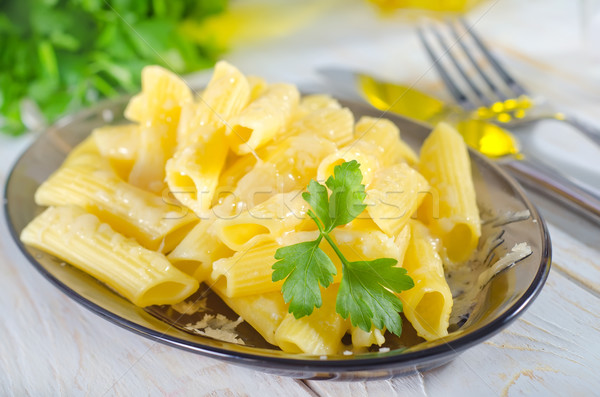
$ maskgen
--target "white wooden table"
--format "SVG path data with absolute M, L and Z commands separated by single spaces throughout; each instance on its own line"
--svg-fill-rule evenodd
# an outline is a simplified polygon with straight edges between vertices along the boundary
M 548 220 L 553 241 L 554 261 L 548 282 L 535 302 L 513 325 L 489 340 L 469 350 L 447 365 L 432 371 L 386 381 L 339 383 L 320 381 L 302 381 L 264 374 L 158 344 L 111 324 L 67 298 L 40 275 L 19 252 L 10 237 L 3 216 L 0 225 L 0 395 L 178 395 L 254 395 L 258 396 L 353 395 L 459 396 L 500 395 L 598 395 L 600 387 L 600 227 L 575 216 L 538 196 L 532 196 Z M 318 87 L 319 81 L 314 72 L 317 67 L 336 66 L 363 70 L 442 94 L 442 88 L 411 29 L 396 16 L 381 20 L 366 3 L 343 1 L 308 19 L 290 35 L 237 48 L 226 57 L 246 72 Z M 594 56 L 582 43 L 578 1 L 554 0 L 539 1 L 501 0 L 486 2 L 467 16 L 507 65 L 535 92 L 600 124 L 600 47 Z M 600 191 L 600 152 L 575 131 L 553 122 L 544 122 L 519 137 L 532 157 L 542 158 Z M 27 136 L 15 139 L 0 136 L 0 182 L 3 186 L 11 165 L 33 137 Z

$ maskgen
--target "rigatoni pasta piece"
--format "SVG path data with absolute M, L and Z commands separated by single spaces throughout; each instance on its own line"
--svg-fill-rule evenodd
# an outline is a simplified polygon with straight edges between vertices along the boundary
M 137 152 L 137 142 L 139 138 L 140 128 L 137 124 L 124 124 L 126 125 L 106 126 L 94 129 L 91 136 L 101 156 L 108 159 L 113 169 L 121 179 L 127 180 L 133 166 Z
M 340 165 L 345 162 L 356 160 L 360 165 L 360 169 L 363 176 L 363 184 L 367 187 L 371 183 L 376 173 L 381 168 L 381 164 L 377 157 L 370 152 L 360 141 L 352 141 L 347 145 L 339 149 L 322 160 L 317 170 L 317 181 L 326 181 L 328 177 L 333 175 L 335 166 Z
M 176 142 L 173 134 L 169 134 L 163 126 L 145 126 L 140 128 L 139 134 L 137 154 L 127 180 L 131 184 L 147 191 L 160 194 L 165 188 L 165 164 L 174 152 Z
M 326 109 L 340 109 L 342 108 L 339 102 L 334 98 L 329 95 L 325 94 L 314 94 L 310 95 L 306 95 L 301 98 L 298 109 L 298 115 L 305 115 L 317 110 Z
M 387 119 L 364 116 L 359 119 L 355 126 L 354 133 L 355 139 L 367 142 L 374 144 L 378 153 L 377 155 L 384 167 L 404 161 L 411 165 L 415 164 L 419 161 L 417 155 L 412 148 L 400 139 L 400 132 L 397 126 L 391 121 Z
M 268 86 L 268 84 L 263 78 L 256 76 L 246 76 L 249 85 L 250 93 L 248 102 L 252 102 L 264 93 Z
M 402 292 L 399 296 L 403 303 L 403 312 L 420 336 L 427 340 L 434 340 L 448 335 L 449 320 L 453 304 L 452 295 L 444 274 L 443 263 L 435 248 L 435 243 L 429 234 L 428 228 L 418 221 L 411 221 L 411 239 L 402 265 L 407 271 L 409 276 L 413 279 L 415 286 L 408 290 Z
M 284 301 L 280 291 L 234 298 L 226 296 L 221 287 L 221 283 L 217 283 L 211 287 L 227 305 L 255 329 L 269 343 L 276 346 L 275 333 L 284 318 L 287 314 L 287 306 Z
M 43 250 L 65 261 L 82 270 L 108 285 L 137 306 L 172 304 L 180 302 L 196 291 L 199 285 L 196 280 L 176 269 L 162 254 L 145 249 L 132 239 L 126 238 L 112 229 L 108 224 L 100 222 L 98 218 L 80 208 L 72 207 L 50 207 L 28 224 L 21 234 L 21 240 L 26 244 Z
M 182 106 L 187 103 L 193 101 L 192 92 L 183 80 L 173 73 L 159 66 L 147 66 L 143 68 L 141 78 L 142 92 L 132 97 L 125 110 L 125 117 L 130 120 L 139 123 L 143 126 L 153 125 L 154 126 L 160 125 L 167 126 L 169 130 L 168 134 L 176 131 Z
M 179 151 L 203 138 L 206 131 L 210 134 L 211 130 L 217 129 L 224 126 L 231 117 L 239 113 L 248 103 L 251 93 L 251 87 L 245 76 L 235 67 L 224 61 L 220 61 L 215 65 L 212 77 L 198 102 L 189 103 L 183 108 L 177 134 L 178 147 Z
M 132 184 L 148 191 L 159 192 L 164 188 L 164 167 L 166 162 L 174 153 L 177 142 L 177 130 L 182 106 L 192 101 L 192 93 L 183 80 L 174 74 L 158 66 L 146 66 L 142 72 L 142 92 L 132 98 L 125 111 L 125 115 L 128 119 L 140 123 L 139 143 L 136 158 L 128 180 Z
M 309 208 L 308 204 L 303 199 L 300 191 L 277 194 L 258 205 L 248 209 L 233 217 L 216 219 L 211 228 L 211 232 L 230 249 L 237 251 L 242 250 L 250 240 L 259 235 L 269 235 L 275 238 L 286 232 L 293 231 L 297 225 L 308 219 L 306 214 Z
M 203 219 L 192 229 L 167 257 L 176 267 L 187 274 L 194 276 L 199 281 L 204 281 L 209 279 L 212 271 L 212 266 L 213 262 L 219 259 L 232 256 L 233 252 L 221 242 L 219 238 L 208 231 L 215 219 Z
M 178 200 L 202 218 L 206 215 L 207 210 L 211 207 L 218 183 L 220 174 L 225 163 L 228 150 L 227 144 L 224 138 L 224 128 L 218 128 L 206 137 L 206 141 L 202 140 L 190 145 L 179 151 L 166 162 L 166 181 L 171 192 Z
M 288 138 L 268 148 L 269 150 L 264 158 L 265 162 L 274 164 L 276 172 L 278 177 L 277 186 L 282 192 L 288 192 L 292 190 L 305 189 L 310 180 L 314 178 L 318 167 L 323 159 L 336 150 L 336 145 L 333 141 L 318 135 L 311 132 L 306 132 L 299 135 Z
M 414 169 L 404 163 L 392 165 L 379 171 L 377 175 L 367 190 L 367 212 L 375 223 L 386 233 L 390 236 L 395 236 L 404 228 L 423 200 L 429 189 L 429 185 L 426 179 Z
M 355 348 L 365 347 L 369 347 L 375 345 L 381 346 L 385 342 L 384 331 L 378 329 L 373 327 L 369 332 L 363 330 L 357 326 L 350 326 L 350 332 L 352 339 L 352 346 Z
M 335 310 L 338 285 L 333 285 L 322 291 L 322 297 L 323 303 L 320 308 L 316 308 L 311 315 L 296 319 L 293 314 L 288 313 L 279 326 L 275 334 L 275 339 L 278 346 L 284 351 L 292 353 L 301 353 L 317 355 L 333 355 L 341 352 L 343 348 L 341 340 L 348 329 L 348 322 L 341 317 Z
M 339 148 L 353 140 L 354 117 L 351 111 L 347 108 L 335 109 L 337 108 L 325 108 L 315 110 L 290 124 L 287 129 L 277 136 L 278 140 L 303 133 L 306 133 L 324 138 L 335 143 Z
M 124 235 L 135 238 L 140 244 L 149 249 L 169 252 L 185 235 L 198 219 L 185 210 L 169 205 L 161 197 L 140 189 L 121 180 L 112 170 L 105 159 L 101 158 L 98 153 L 82 152 L 76 149 L 65 163 L 40 186 L 34 195 L 37 205 L 46 206 L 77 205 L 92 213 Z
M 251 153 L 268 142 L 281 130 L 286 127 L 299 100 L 299 92 L 293 84 L 277 83 L 268 86 L 265 92 L 229 121 L 226 131 L 227 138 L 233 151 L 240 155 Z
M 317 232 L 295 232 L 276 238 L 266 234 L 258 235 L 251 239 L 242 250 L 236 252 L 233 256 L 215 261 L 213 265 L 212 280 L 218 280 L 222 276 L 222 292 L 229 297 L 238 297 L 269 292 L 280 291 L 283 282 L 272 282 L 272 275 L 273 271 L 272 266 L 276 261 L 274 257 L 275 253 L 279 248 L 293 244 L 313 240 L 317 237 Z M 321 248 L 325 249 L 327 243 L 321 242 Z
M 428 220 L 435 233 L 442 238 L 448 258 L 453 262 L 460 262 L 465 260 L 470 256 L 477 246 L 481 231 L 480 219 L 471 172 L 471 164 L 467 148 L 462 137 L 453 127 L 445 123 L 439 123 L 424 142 L 421 151 L 421 157 L 419 165 L 420 172 L 426 177 L 433 189 L 439 194 L 439 202 L 430 199 L 425 201 L 423 213 Z
M 331 236 L 345 257 L 350 261 L 357 261 L 374 260 L 380 258 L 391 258 L 396 259 L 400 264 L 404 256 L 403 248 L 397 244 L 394 237 L 390 237 L 384 233 L 378 230 L 362 230 L 351 227 L 345 227 L 337 228 L 332 231 Z M 326 252 L 330 253 L 331 258 L 337 258 L 334 252 L 329 252 L 329 247 Z

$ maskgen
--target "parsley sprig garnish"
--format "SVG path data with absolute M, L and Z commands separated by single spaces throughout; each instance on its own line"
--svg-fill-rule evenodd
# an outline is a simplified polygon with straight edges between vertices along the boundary
M 338 273 L 335 265 L 325 252 L 319 247 L 323 239 L 330 245 L 342 263 L 342 278 L 336 300 L 336 311 L 345 319 L 349 317 L 353 326 L 357 326 L 366 331 L 371 330 L 372 324 L 379 329 L 385 327 L 394 334 L 400 335 L 402 331 L 401 317 L 402 303 L 395 294 L 414 287 L 413 281 L 404 268 L 396 266 L 398 260 L 390 258 L 350 262 L 345 257 L 330 235 L 334 228 L 347 224 L 357 217 L 367 207 L 364 203 L 366 195 L 359 163 L 353 160 L 334 167 L 334 175 L 329 177 L 324 186 L 314 180 L 310 181 L 307 190 L 301 197 L 312 206 L 308 213 L 318 227 L 319 235 L 314 241 L 308 241 L 280 248 L 276 251 L 272 277 L 273 282 L 286 279 L 281 288 L 285 302 L 289 304 L 289 312 L 298 318 L 311 314 L 315 307 L 319 308 L 322 304 L 320 286 L 326 288 L 333 282 L 333 276 Z

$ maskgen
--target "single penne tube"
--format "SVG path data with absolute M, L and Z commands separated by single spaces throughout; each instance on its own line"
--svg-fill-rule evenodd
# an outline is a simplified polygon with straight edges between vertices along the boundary
M 206 128 L 211 129 L 217 129 L 224 126 L 231 117 L 239 113 L 248 103 L 251 93 L 251 87 L 246 77 L 235 67 L 224 61 L 220 61 L 215 65 L 213 74 L 211 79 L 197 102 L 190 102 L 183 107 L 177 133 L 178 151 L 185 149 L 188 145 L 193 144 L 204 137 Z
M 334 229 L 331 234 L 334 241 L 346 259 L 350 261 L 365 261 L 374 260 L 380 258 L 391 258 L 396 259 L 400 263 L 404 256 L 404 252 L 401 248 L 406 248 L 398 245 L 394 237 L 391 237 L 379 230 L 369 230 L 359 229 L 351 227 L 343 227 Z M 330 257 L 334 259 L 334 263 L 336 263 L 337 255 L 332 251 Z M 325 251 L 329 253 L 329 248 L 325 247 Z
M 363 116 L 357 122 L 354 129 L 354 138 L 356 139 L 374 144 L 377 149 L 378 156 L 384 167 L 401 162 L 406 162 L 411 165 L 417 164 L 418 160 L 417 155 L 411 147 L 400 139 L 400 132 L 397 126 L 390 120 L 383 118 L 378 118 Z
M 277 194 L 258 205 L 243 211 L 238 215 L 231 218 L 224 218 L 216 219 L 210 231 L 231 250 L 240 251 L 257 235 L 268 235 L 275 237 L 294 230 L 296 226 L 305 221 L 313 221 L 308 218 L 307 213 L 309 206 L 303 199 L 300 191 Z
M 381 346 L 385 342 L 384 331 L 378 329 L 373 327 L 370 331 L 367 332 L 356 326 L 350 326 L 350 332 L 352 339 L 352 346 L 355 348 L 365 347 L 369 347 L 375 345 Z
M 243 158 L 248 163 L 252 162 L 253 166 L 244 176 L 236 180 L 230 176 L 232 171 L 226 173 L 231 187 L 232 180 L 236 182 L 236 192 L 248 205 L 257 204 L 257 200 L 252 200 L 252 196 L 258 197 L 252 193 L 264 194 L 268 192 L 272 195 L 278 192 L 286 193 L 295 190 L 301 190 L 305 189 L 310 180 L 314 178 L 317 168 L 323 159 L 336 150 L 336 144 L 320 136 L 307 132 L 271 144 L 260 149 L 257 153 L 262 160 L 256 162 L 245 156 L 240 158 L 240 163 Z M 251 157 L 255 159 L 254 155 L 246 155 Z
M 435 243 L 426 226 L 417 221 L 411 221 L 411 239 L 402 265 L 407 271 L 408 275 L 413 279 L 415 286 L 408 290 L 402 292 L 399 296 L 403 303 L 403 312 L 420 336 L 427 340 L 435 340 L 448 335 L 449 320 L 453 304 L 452 295 L 444 274 L 443 263 L 436 249 Z
M 97 216 L 104 222 L 109 223 L 113 229 L 129 237 L 134 237 L 143 247 L 168 253 L 185 235 L 198 220 L 186 209 L 171 205 L 161 197 L 140 189 L 121 180 L 98 153 L 86 152 L 85 157 L 69 156 L 70 160 L 63 165 L 42 184 L 35 193 L 35 201 L 40 206 L 55 206 L 76 205 Z
M 220 282 L 210 287 L 225 303 L 248 323 L 270 344 L 276 345 L 275 333 L 288 311 L 287 306 L 284 301 L 281 292 L 275 292 L 232 298 L 227 296 L 221 287 Z
M 166 162 L 166 181 L 170 191 L 180 202 L 193 211 L 200 217 L 205 217 L 208 210 L 211 206 L 215 195 L 220 175 L 228 153 L 228 148 L 223 136 L 224 128 L 218 128 L 206 137 L 207 141 L 200 141 L 186 147 L 178 152 Z
M 296 319 L 293 314 L 288 313 L 279 326 L 275 334 L 275 339 L 276 343 L 283 351 L 291 353 L 302 353 L 316 355 L 333 355 L 341 352 L 343 348 L 342 338 L 348 329 L 348 322 L 339 315 L 336 311 L 336 300 L 338 285 L 332 285 L 322 291 L 322 297 L 323 303 L 320 308 L 315 308 L 311 315 Z
M 78 207 L 50 207 L 28 224 L 21 234 L 21 239 L 24 243 L 49 253 L 86 272 L 109 286 L 136 305 L 143 307 L 152 305 L 175 304 L 190 296 L 199 286 L 196 280 L 173 267 L 163 254 L 141 247 L 135 240 L 127 238 L 116 232 L 107 224 L 102 222 L 95 216 Z
M 100 155 L 109 161 L 113 169 L 120 178 L 127 181 L 132 168 L 137 154 L 137 147 L 140 131 L 140 127 L 136 124 L 124 124 L 126 125 L 106 126 L 94 129 L 91 135 Z
M 277 141 L 285 138 L 303 133 L 307 133 L 324 138 L 335 143 L 337 147 L 341 147 L 353 140 L 354 117 L 352 113 L 349 109 L 345 108 L 338 109 L 334 108 L 323 108 L 312 111 L 289 125 L 282 133 L 277 135 Z
M 290 137 L 274 145 L 264 158 L 266 162 L 274 164 L 277 174 L 281 176 L 277 185 L 285 192 L 292 190 L 305 189 L 311 179 L 313 179 L 321 162 L 329 155 L 336 151 L 337 145 L 332 141 L 321 135 L 309 131 Z
M 367 211 L 372 220 L 386 233 L 390 236 L 396 236 L 404 228 L 423 200 L 429 189 L 429 185 L 426 179 L 414 169 L 404 163 L 398 163 L 390 166 L 379 171 L 367 190 Z
M 135 160 L 128 178 L 129 183 L 152 192 L 161 192 L 164 187 L 164 169 L 166 161 L 173 155 L 177 144 L 177 131 L 182 107 L 186 104 L 192 102 L 192 92 L 183 80 L 173 73 L 159 66 L 147 66 L 142 71 L 142 92 L 132 98 L 125 110 L 125 115 L 128 119 L 139 123 L 140 130 Z
M 334 175 L 335 166 L 340 165 L 345 162 L 356 160 L 360 165 L 360 169 L 363 176 L 363 184 L 368 187 L 381 167 L 381 164 L 372 150 L 359 141 L 353 141 L 323 159 L 319 165 L 317 171 L 317 180 L 324 182 L 331 176 Z
M 308 114 L 314 111 L 324 109 L 340 109 L 342 108 L 339 102 L 334 98 L 329 95 L 325 94 L 312 94 L 310 95 L 306 95 L 301 98 L 298 109 L 299 114 L 304 115 Z
M 232 150 L 240 155 L 250 153 L 269 142 L 277 133 L 286 127 L 299 100 L 299 93 L 296 87 L 290 84 L 278 83 L 268 86 L 264 93 L 251 103 L 238 114 L 230 120 L 226 130 L 226 135 Z
M 133 162 L 127 181 L 131 184 L 147 191 L 155 193 L 159 193 L 163 191 L 165 187 L 165 165 L 168 160 L 174 153 L 176 141 L 173 134 L 167 134 L 161 126 L 151 126 L 146 126 L 140 127 L 138 143 L 136 156 Z
M 185 273 L 193 276 L 199 281 L 205 281 L 209 279 L 212 271 L 212 266 L 213 262 L 219 259 L 229 257 L 233 255 L 233 251 L 223 244 L 219 238 L 208 231 L 215 219 L 206 219 L 200 221 L 171 252 L 167 256 L 170 262 L 176 267 Z
M 432 199 L 425 199 L 424 209 L 419 211 L 426 219 L 435 233 L 441 237 L 449 260 L 453 263 L 461 262 L 469 258 L 477 246 L 481 232 L 480 218 L 471 171 L 471 164 L 467 148 L 461 135 L 451 126 L 445 123 L 439 123 L 425 141 L 421 149 L 421 157 L 418 169 L 429 182 L 432 188 L 438 194 L 432 195 Z
M 259 235 L 251 239 L 242 250 L 235 252 L 233 256 L 214 261 L 211 279 L 222 282 L 222 292 L 229 297 L 238 297 L 277 291 L 281 290 L 283 281 L 272 282 L 273 264 L 277 261 L 274 257 L 277 250 L 282 247 L 306 241 L 313 240 L 317 237 L 317 232 L 297 232 L 282 236 L 276 239 L 269 235 Z M 323 241 L 320 247 L 325 248 L 327 243 Z
M 143 126 L 163 126 L 162 131 L 173 138 L 176 132 L 182 107 L 193 100 L 192 92 L 184 81 L 175 74 L 162 67 L 151 65 L 143 68 L 142 72 L 141 81 L 142 89 L 140 93 L 132 97 L 127 106 L 124 113 L 127 119 L 139 123 Z
M 248 102 L 252 102 L 264 93 L 268 86 L 268 83 L 262 77 L 250 75 L 251 76 L 246 76 L 250 89 L 250 93 Z

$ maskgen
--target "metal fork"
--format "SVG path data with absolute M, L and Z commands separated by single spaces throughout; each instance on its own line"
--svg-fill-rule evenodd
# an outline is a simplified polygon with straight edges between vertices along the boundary
M 543 98 L 533 99 L 526 89 L 509 74 L 469 25 L 462 18 L 445 21 L 446 30 L 453 39 L 451 44 L 438 25 L 428 23 L 426 28 L 420 26 L 417 31 L 420 39 L 435 67 L 450 93 L 462 108 L 473 112 L 475 117 L 486 119 L 501 125 L 516 126 L 545 119 L 555 119 L 570 124 L 600 146 L 600 129 L 562 112 L 558 112 Z M 450 66 L 444 66 L 442 59 L 447 56 Z M 475 76 L 470 76 L 467 72 L 470 68 L 476 71 Z M 436 56 L 436 46 L 440 52 Z

